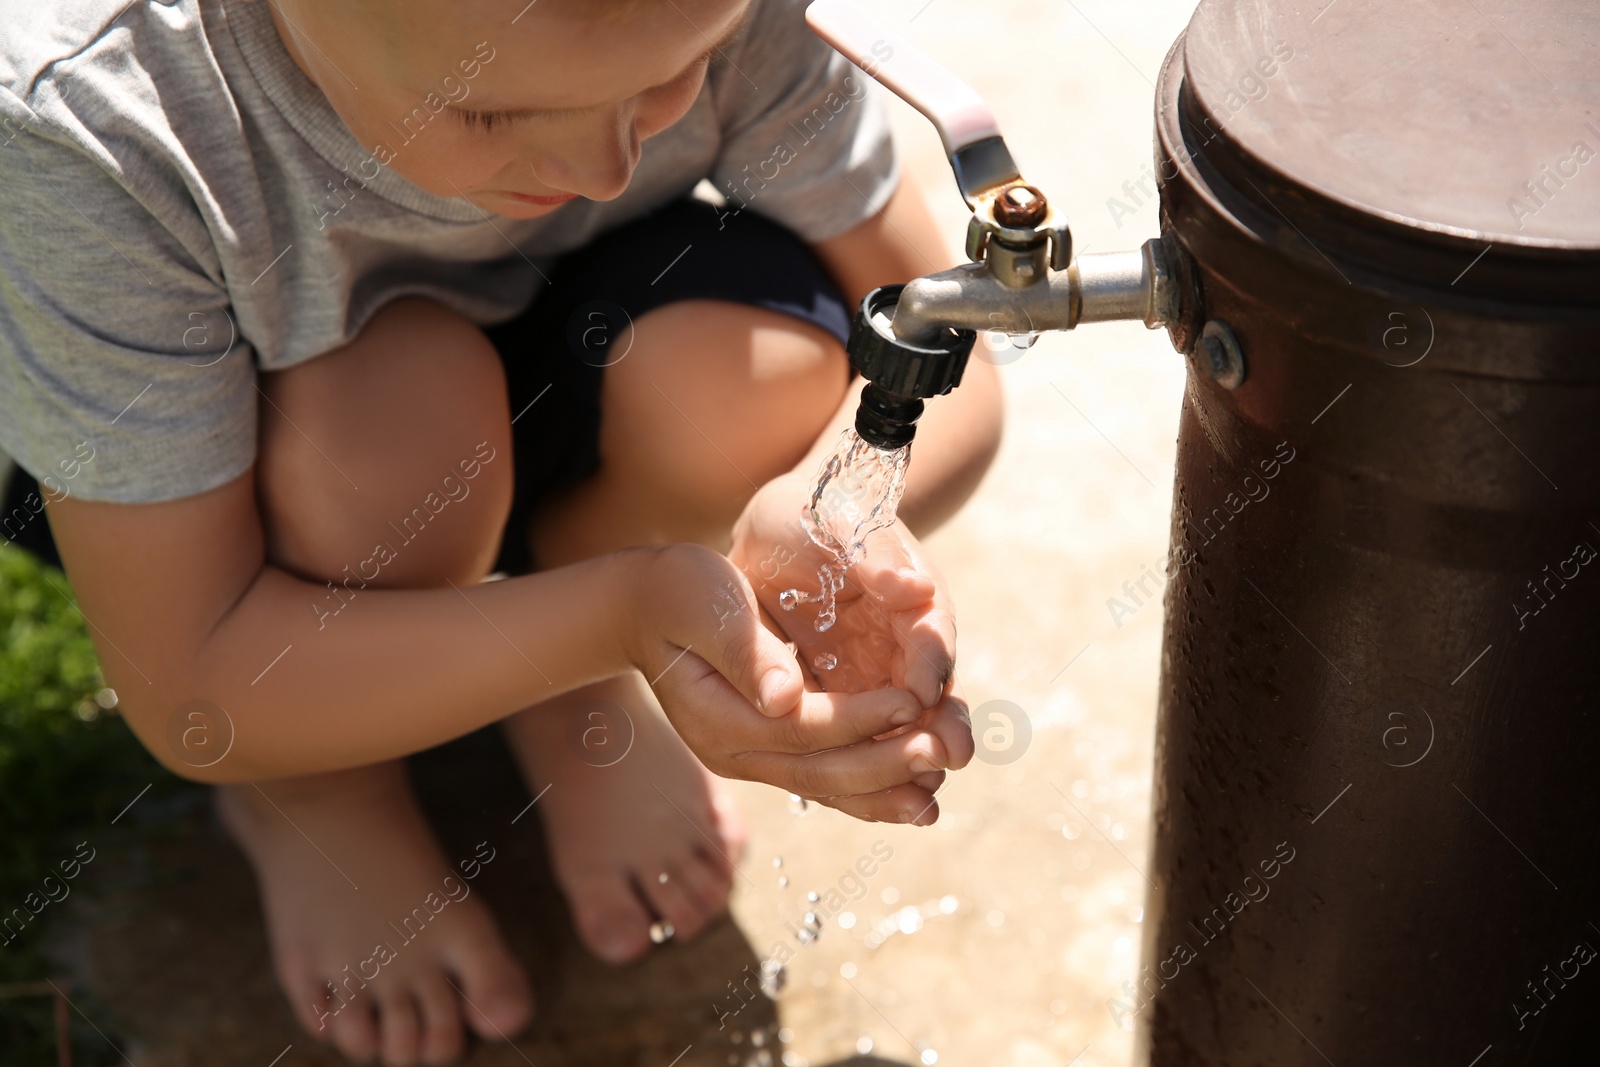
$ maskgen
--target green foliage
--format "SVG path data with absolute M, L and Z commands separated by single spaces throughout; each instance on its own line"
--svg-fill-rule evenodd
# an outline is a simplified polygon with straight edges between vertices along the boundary
M 121 718 L 94 700 L 104 686 L 93 644 L 63 573 L 0 541 L 0 915 L 10 915 L 31 893 L 41 894 L 42 880 L 72 855 L 75 843 L 88 839 L 98 850 L 129 823 L 109 827 L 110 820 L 147 784 L 154 782 L 158 790 L 173 779 L 141 747 Z M 48 999 L 0 999 L 0 1066 L 55 1063 Z M 52 975 L 41 948 L 48 925 L 62 918 L 64 908 L 48 906 L 9 942 L 0 935 L 0 983 L 35 981 Z M 74 1062 L 99 1062 L 105 1044 L 77 1019 Z M 80 873 L 74 892 L 93 882 L 94 866 Z

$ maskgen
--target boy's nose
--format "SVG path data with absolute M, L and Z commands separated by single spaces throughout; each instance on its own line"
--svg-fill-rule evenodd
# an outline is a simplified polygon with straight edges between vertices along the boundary
M 572 139 L 558 149 L 538 154 L 530 161 L 537 179 L 546 186 L 601 201 L 615 199 L 627 188 L 641 155 L 641 141 L 630 116 L 625 123 L 599 125 L 587 131 L 585 136 Z

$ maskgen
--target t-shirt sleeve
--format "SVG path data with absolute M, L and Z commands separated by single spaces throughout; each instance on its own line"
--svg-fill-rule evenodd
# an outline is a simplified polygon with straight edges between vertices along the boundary
M 898 163 L 879 86 L 809 30 L 804 20 L 805 0 L 756 0 L 759 6 L 748 28 L 713 69 L 713 86 L 723 127 L 723 144 L 712 173 L 713 183 L 736 210 L 745 207 L 781 222 L 802 237 L 813 242 L 838 234 L 882 210 L 899 182 Z
M 121 503 L 155 502 L 201 493 L 239 476 L 254 460 L 257 411 L 254 362 L 250 347 L 237 334 L 225 287 L 199 264 L 190 249 L 124 186 L 114 155 L 99 158 L 62 128 L 48 123 L 14 95 L 0 90 L 0 187 L 6 190 L 6 210 L 0 213 L 0 447 L 42 483 L 51 500 L 70 496 Z

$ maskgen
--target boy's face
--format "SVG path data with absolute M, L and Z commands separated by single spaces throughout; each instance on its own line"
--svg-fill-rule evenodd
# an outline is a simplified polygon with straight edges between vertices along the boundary
M 288 51 L 363 145 L 412 183 L 440 197 L 463 197 L 486 211 L 514 218 L 535 218 L 578 196 L 607 201 L 623 193 L 640 158 L 642 142 L 683 117 L 700 92 L 714 45 L 721 47 L 741 28 L 752 0 L 658 0 L 616 20 L 594 21 L 570 0 L 267 0 Z

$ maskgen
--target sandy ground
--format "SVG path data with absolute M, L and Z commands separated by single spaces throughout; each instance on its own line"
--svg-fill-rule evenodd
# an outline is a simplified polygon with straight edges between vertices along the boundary
M 935 829 L 861 825 L 824 809 L 796 816 L 782 794 L 760 787 L 739 788 L 755 830 L 727 923 L 696 946 L 670 948 L 645 967 L 617 973 L 586 960 L 566 931 L 549 885 L 524 891 L 507 874 L 510 936 L 540 977 L 546 1022 L 518 1048 L 478 1049 L 471 1063 L 724 1064 L 753 1067 L 841 1064 L 1124 1065 L 1133 1057 L 1132 1022 L 1119 1026 L 1107 1004 L 1136 972 L 1144 893 L 1152 742 L 1161 624 L 1159 571 L 1166 551 L 1176 428 L 1185 367 L 1161 333 L 1118 323 L 1042 339 L 1031 351 L 978 349 L 1000 365 L 1010 414 L 1004 451 L 974 502 L 930 542 L 960 608 L 961 672 L 985 758 L 949 780 Z M 1129 250 L 1158 232 L 1155 203 L 1127 196 L 1151 158 L 1152 83 L 1167 48 L 1189 18 L 1190 4 L 1057 0 L 863 0 L 867 7 L 976 86 L 994 106 L 1025 174 L 1070 212 L 1079 251 Z M 249 877 L 240 859 L 199 814 L 192 836 L 132 851 L 132 866 L 187 870 L 192 876 L 127 894 L 77 932 L 68 953 L 103 1024 L 139 1065 L 334 1063 L 295 1032 L 271 980 Z M 967 218 L 931 127 L 896 101 L 893 111 L 903 153 L 956 244 Z M 783 995 L 718 1019 L 733 1003 L 725 986 L 779 942 L 794 948 Z M 531 819 L 513 830 L 509 818 L 523 803 L 512 786 L 442 823 L 495 820 L 537 883 L 539 847 Z M 1036 66 L 1010 66 L 971 47 L 1001 21 L 1021 26 Z M 801 947 L 791 931 L 815 909 L 825 912 L 819 938 Z M 1114 217 L 1106 201 L 1115 195 L 1133 212 Z M 460 794 L 444 771 L 438 795 Z M 1111 597 L 1133 609 L 1112 615 Z
M 952 585 L 960 617 L 960 669 L 981 742 L 990 729 L 991 757 L 952 777 L 941 797 L 943 817 L 930 831 L 858 826 L 827 810 L 793 818 L 782 799 L 756 787 L 743 791 L 759 828 L 734 913 L 757 949 L 785 936 L 783 923 L 804 910 L 806 890 L 826 890 L 881 838 L 895 853 L 850 906 L 852 928 L 832 918 L 817 943 L 800 951 L 780 1011 L 792 1063 L 826 1064 L 858 1050 L 913 1064 L 1122 1065 L 1133 1058 L 1131 1020 L 1118 1027 L 1107 1003 L 1135 973 L 1144 895 L 1152 745 L 1161 624 L 1159 572 L 1166 550 L 1183 362 L 1160 333 L 1135 324 L 1111 324 L 1044 338 L 1029 352 L 998 351 L 1009 410 L 1003 453 L 973 502 L 928 543 Z M 1158 232 L 1156 205 L 1134 206 L 1122 183 L 1138 180 L 1151 157 L 1152 85 L 1164 54 L 1189 18 L 1192 4 L 1044 0 L 876 0 L 863 5 L 973 84 L 991 104 L 1025 175 L 1068 211 L 1080 252 L 1131 249 Z M 904 155 L 955 242 L 967 216 L 930 125 L 896 100 L 896 130 Z M 1026 27 L 1036 65 L 1008 67 L 971 46 L 1004 22 Z M 1006 752 L 1006 720 L 992 717 L 998 700 L 1020 709 L 1033 734 L 1024 751 L 1019 728 Z M 792 885 L 779 889 L 770 862 L 781 855 Z M 1142 579 L 1150 597 L 1129 598 L 1122 585 Z M 1112 617 L 1112 596 L 1137 610 Z M 1135 211 L 1108 211 L 1112 195 Z M 897 930 L 873 948 L 872 933 Z

